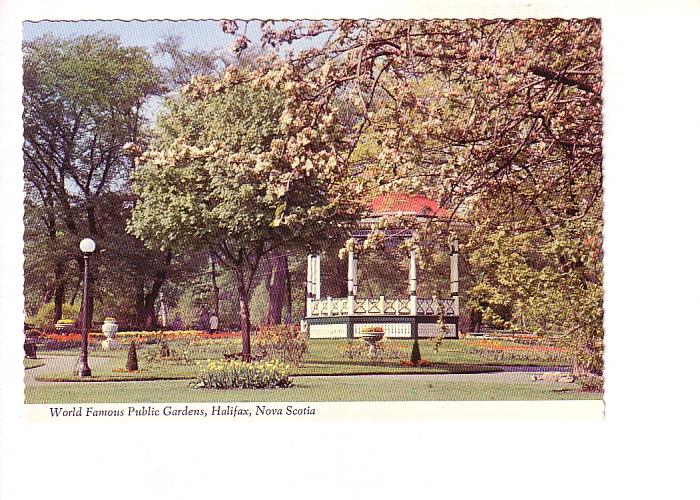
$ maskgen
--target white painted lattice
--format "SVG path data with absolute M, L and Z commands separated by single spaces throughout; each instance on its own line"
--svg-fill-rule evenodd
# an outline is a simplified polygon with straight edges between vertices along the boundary
M 382 323 L 378 322 L 376 323 L 358 323 L 353 326 L 353 332 L 355 337 L 359 336 L 363 328 L 370 327 L 381 327 L 384 331 L 385 337 L 398 338 L 411 338 L 411 325 L 406 323 Z

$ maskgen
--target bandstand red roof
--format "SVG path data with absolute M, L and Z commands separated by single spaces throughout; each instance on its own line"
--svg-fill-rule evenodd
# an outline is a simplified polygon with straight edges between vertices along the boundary
M 370 212 L 374 215 L 384 215 L 388 214 L 403 215 L 412 215 L 428 217 L 439 217 L 450 218 L 450 212 L 440 207 L 437 202 L 423 196 L 398 193 L 391 193 L 375 198 L 370 205 Z

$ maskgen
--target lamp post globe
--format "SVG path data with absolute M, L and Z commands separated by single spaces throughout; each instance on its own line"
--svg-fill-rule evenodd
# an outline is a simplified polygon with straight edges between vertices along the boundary
M 85 254 L 92 254 L 95 250 L 96 246 L 95 241 L 89 238 L 86 238 L 81 241 L 79 246 L 82 253 Z
M 85 238 L 80 242 L 79 246 L 84 258 L 84 271 L 83 284 L 84 282 L 83 292 L 81 344 L 81 353 L 78 364 L 77 373 L 80 377 L 91 377 L 91 370 L 88 364 L 88 331 L 89 327 L 88 322 L 88 313 L 89 275 L 89 260 L 91 255 L 95 250 L 96 246 L 95 241 L 89 238 Z

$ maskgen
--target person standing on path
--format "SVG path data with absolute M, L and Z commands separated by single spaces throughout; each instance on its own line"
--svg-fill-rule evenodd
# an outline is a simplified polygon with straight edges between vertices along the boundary
M 218 321 L 219 323 L 218 317 L 214 314 L 212 314 L 209 321 L 209 334 L 213 334 L 217 332 L 218 330 Z

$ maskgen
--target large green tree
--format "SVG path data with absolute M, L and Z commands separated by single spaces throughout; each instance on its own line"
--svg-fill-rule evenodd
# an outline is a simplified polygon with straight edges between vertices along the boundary
M 28 231 L 26 235 L 28 269 L 41 268 L 52 277 L 50 283 L 56 319 L 61 317 L 63 303 L 72 295 L 68 287 L 80 288 L 76 278 L 82 269 L 83 260 L 77 249 L 79 240 L 88 236 L 96 240 L 100 251 L 95 254 L 93 269 L 122 268 L 125 263 L 139 267 L 134 273 L 157 283 L 159 276 L 149 276 L 149 269 L 160 269 L 157 264 L 164 256 L 138 252 L 138 240 L 123 239 L 125 219 L 121 212 L 128 200 L 128 173 L 134 162 L 121 151 L 124 143 L 141 141 L 145 122 L 144 108 L 149 98 L 163 92 L 160 75 L 147 52 L 143 48 L 123 47 L 115 36 L 94 35 L 66 39 L 46 36 L 24 44 L 24 95 L 24 164 Z M 107 288 L 124 289 L 124 276 L 109 283 L 109 273 L 92 273 L 99 281 L 94 288 L 98 299 Z M 91 300 L 86 310 L 81 312 L 81 321 L 92 322 L 93 304 Z M 27 288 L 41 285 L 32 281 L 33 273 L 27 273 Z
M 283 89 L 241 84 L 210 94 L 189 92 L 168 102 L 166 111 L 158 119 L 156 139 L 139 160 L 139 166 L 133 175 L 133 187 L 137 200 L 130 224 L 130 231 L 152 247 L 176 251 L 182 249 L 211 251 L 216 257 L 217 262 L 231 271 L 235 277 L 243 342 L 243 359 L 250 359 L 250 319 L 249 304 L 261 260 L 273 251 L 295 247 L 316 248 L 322 245 L 323 238 L 345 231 L 346 224 L 353 218 L 357 208 L 349 191 L 347 173 L 335 156 L 324 148 L 324 140 L 337 132 L 331 116 L 326 121 L 326 127 L 293 144 L 278 138 L 285 126 L 282 115 L 284 106 Z M 233 68 L 219 83 L 201 78 L 219 86 L 240 74 Z

